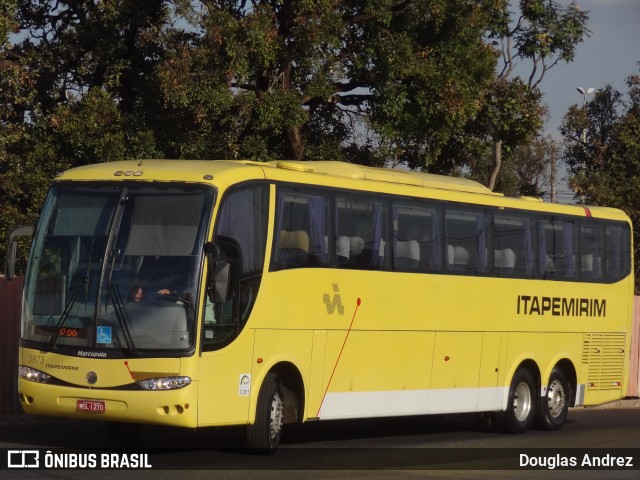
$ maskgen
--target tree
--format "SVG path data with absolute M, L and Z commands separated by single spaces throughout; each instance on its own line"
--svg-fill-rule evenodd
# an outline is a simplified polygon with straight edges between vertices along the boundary
M 28 195 L 20 188 L 16 179 L 21 175 L 29 175 L 29 171 L 25 169 L 25 165 L 20 161 L 19 148 L 28 138 L 28 131 L 22 120 L 22 106 L 30 101 L 32 81 L 19 60 L 10 53 L 10 36 L 18 31 L 19 27 L 16 21 L 17 1 L 11 0 L 0 1 L 0 238 L 3 239 L 0 245 L 0 254 L 4 251 L 4 240 L 13 227 L 29 221 L 31 212 L 27 203 Z
M 486 184 L 491 190 L 495 189 L 503 161 L 503 150 L 513 151 L 517 146 L 528 143 L 540 131 L 544 109 L 541 104 L 541 94 L 538 88 L 548 70 L 561 61 L 569 62 L 573 60 L 576 46 L 589 34 L 587 27 L 588 13 L 580 10 L 575 1 L 565 8 L 554 0 L 519 0 L 519 14 L 515 17 L 507 0 L 493 12 L 493 24 L 488 36 L 501 53 L 502 67 L 485 98 L 486 106 L 481 112 L 478 119 L 471 123 L 466 134 L 477 135 L 477 122 L 483 124 L 480 132 L 491 137 L 493 145 L 493 162 Z M 518 60 L 527 62 L 531 67 L 525 81 L 516 76 Z
M 457 143 L 482 153 L 487 137 L 499 141 L 507 153 L 528 136 L 539 112 L 539 93 L 521 80 L 496 76 L 496 47 L 488 43 L 509 23 L 508 0 L 208 0 L 112 0 L 1 0 L 0 47 L 0 120 L 1 228 L 23 222 L 33 223 L 52 176 L 63 168 L 121 158 L 163 157 L 273 159 L 335 159 L 371 165 L 402 164 L 412 168 L 446 173 L 469 166 L 461 159 L 448 156 Z M 555 44 L 576 42 L 575 36 L 551 41 L 542 34 L 521 44 L 535 46 L 521 54 L 545 47 L 536 59 L 543 62 L 559 51 Z M 541 28 L 556 24 L 537 7 L 555 8 L 553 1 L 521 2 L 533 12 L 526 19 L 540 19 Z M 477 129 L 471 141 L 462 133 L 466 125 Z M 519 29 L 506 31 L 518 40 Z
M 572 105 L 563 118 L 560 131 L 567 143 L 562 158 L 570 170 L 570 186 L 581 201 L 603 205 L 615 200 L 618 188 L 611 189 L 613 180 L 620 181 L 621 168 L 631 166 L 622 152 L 616 151 L 618 130 L 630 120 L 625 111 L 627 108 L 622 94 L 609 85 L 595 92 L 593 100 L 584 106 Z
M 519 146 L 516 153 L 518 161 L 515 165 L 516 174 L 519 180 L 519 193 L 526 196 L 541 197 L 548 193 L 552 202 L 555 202 L 554 183 L 555 168 L 559 152 L 559 144 L 550 136 L 545 136 L 536 138 L 528 144 Z
M 640 198 L 637 193 L 640 189 L 640 74 L 627 78 L 628 91 L 626 96 L 609 85 L 596 91 L 591 102 L 582 106 L 573 105 L 564 117 L 560 129 L 566 141 L 566 146 L 562 157 L 570 170 L 570 186 L 582 202 L 619 208 L 623 210 L 631 217 L 634 227 L 634 236 L 640 239 Z M 640 246 L 636 243 L 635 249 L 636 271 L 640 263 Z M 636 279 L 636 290 L 640 290 L 640 283 Z
M 51 180 L 58 171 L 73 166 L 119 158 L 155 155 L 154 122 L 162 122 L 158 112 L 161 106 L 157 77 L 154 72 L 162 51 L 162 33 L 170 18 L 169 1 L 139 2 L 122 0 L 114 2 L 1 0 L 0 6 L 0 233 L 4 239 L 13 225 L 34 224 Z M 2 241 L 0 255 L 5 250 Z
M 203 33 L 186 35 L 175 43 L 162 69 L 163 92 L 175 118 L 192 126 L 171 140 L 171 150 L 189 144 L 189 150 L 198 155 L 246 157 L 256 159 L 285 158 L 331 158 L 380 165 L 388 161 L 402 162 L 413 168 L 426 168 L 438 155 L 451 134 L 477 112 L 478 99 L 492 73 L 496 60 L 482 38 L 490 22 L 489 12 L 497 2 L 493 0 L 466 1 L 414 0 L 280 1 L 207 1 L 192 17 L 194 29 Z
M 465 128 L 453 137 L 440 161 L 436 163 L 438 173 L 449 173 L 453 164 L 458 163 L 469 169 L 471 176 L 493 190 L 497 186 L 506 194 L 514 195 L 521 192 L 522 188 L 516 177 L 508 178 L 503 175 L 499 184 L 498 172 L 507 173 L 505 169 L 514 173 L 519 159 L 515 154 L 520 146 L 529 144 L 542 126 L 546 110 L 541 103 L 541 92 L 536 88 L 531 88 L 518 78 L 510 79 L 501 79 L 496 77 L 482 99 L 482 107 L 477 116 L 468 123 Z

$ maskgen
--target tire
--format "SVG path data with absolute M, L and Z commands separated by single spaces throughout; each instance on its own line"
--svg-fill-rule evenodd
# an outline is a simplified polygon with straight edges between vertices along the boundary
M 561 370 L 556 368 L 551 373 L 548 383 L 546 394 L 541 396 L 536 418 L 536 425 L 541 429 L 550 431 L 560 429 L 564 424 L 567 418 L 569 405 L 572 394 L 572 389 L 565 375 Z
M 280 442 L 283 426 L 284 404 L 284 397 L 281 379 L 276 373 L 268 373 L 260 389 L 256 411 L 255 423 L 247 426 L 247 442 L 249 447 L 265 453 L 272 453 L 276 449 Z
M 536 409 L 535 407 L 538 402 L 538 397 L 536 393 L 536 382 L 528 369 L 523 368 L 516 371 L 512 380 L 509 390 L 507 406 L 506 411 L 494 413 L 492 417 L 492 422 L 497 429 L 502 432 L 516 434 L 523 433 L 529 429 L 533 422 Z

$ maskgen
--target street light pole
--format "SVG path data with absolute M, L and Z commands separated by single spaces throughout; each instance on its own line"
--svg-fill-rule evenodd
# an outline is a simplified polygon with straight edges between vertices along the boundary
M 583 96 L 583 106 L 587 106 L 587 95 L 592 93 L 595 89 L 592 87 L 590 87 L 586 89 L 582 87 L 578 86 L 580 87 L 577 87 L 577 91 L 581 93 Z
M 595 89 L 592 87 L 590 87 L 586 89 L 582 87 L 578 86 L 577 91 L 581 93 L 583 97 L 583 108 L 586 108 L 588 102 L 587 101 L 587 95 L 592 93 Z M 586 143 L 586 139 L 587 129 L 584 129 L 582 133 L 581 139 L 583 144 Z

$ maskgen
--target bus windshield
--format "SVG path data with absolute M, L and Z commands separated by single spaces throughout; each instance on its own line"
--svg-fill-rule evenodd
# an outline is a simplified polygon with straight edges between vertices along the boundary
M 25 298 L 21 334 L 24 341 L 37 343 L 40 349 L 95 349 L 126 353 L 151 354 L 155 351 L 186 351 L 193 348 L 195 336 L 195 315 L 203 247 L 214 193 L 201 187 L 133 184 L 95 185 L 64 184 L 53 187 L 46 201 L 34 243 L 25 285 Z

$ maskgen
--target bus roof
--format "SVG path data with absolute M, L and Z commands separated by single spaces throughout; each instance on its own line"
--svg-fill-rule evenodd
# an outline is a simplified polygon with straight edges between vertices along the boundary
M 220 181 L 228 185 L 238 182 L 259 178 L 280 181 L 327 184 L 330 179 L 353 181 L 362 185 L 352 187 L 375 191 L 388 189 L 374 186 L 380 182 L 390 185 L 421 187 L 431 190 L 440 190 L 445 197 L 459 193 L 472 195 L 460 201 L 532 210 L 605 218 L 618 218 L 628 221 L 628 217 L 620 210 L 606 207 L 587 207 L 544 202 L 540 199 L 531 197 L 509 198 L 500 193 L 493 192 L 483 185 L 473 180 L 406 170 L 378 168 L 336 161 L 288 161 L 278 160 L 267 162 L 244 160 L 157 160 L 145 159 L 108 162 L 77 167 L 61 173 L 55 180 L 89 181 L 122 180 L 157 181 L 178 181 L 216 184 Z M 486 200 L 472 200 L 473 194 L 484 196 Z M 303 173 L 299 178 L 295 173 Z
M 370 180 L 451 190 L 474 193 L 480 193 L 492 195 L 501 195 L 490 190 L 478 182 L 468 179 L 404 170 L 371 167 L 342 162 L 328 161 L 310 161 L 302 162 L 274 161 L 269 163 L 270 167 L 315 173 L 359 180 Z
M 378 168 L 336 161 L 282 161 L 260 162 L 241 160 L 130 160 L 95 164 L 73 168 L 59 175 L 57 180 L 95 180 L 116 179 L 120 177 L 144 180 L 184 180 L 199 181 L 206 175 L 213 175 L 238 165 L 249 165 L 264 168 L 304 172 L 356 180 L 369 180 L 450 190 L 500 196 L 476 181 L 467 179 L 405 170 Z M 153 177 L 149 178 L 148 173 L 152 173 Z

